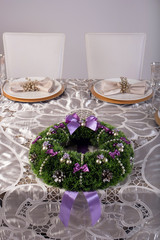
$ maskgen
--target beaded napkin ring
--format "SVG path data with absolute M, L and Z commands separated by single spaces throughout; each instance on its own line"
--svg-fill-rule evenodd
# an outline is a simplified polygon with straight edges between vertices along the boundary
M 22 84 L 23 90 L 24 92 L 31 91 L 39 91 L 39 87 L 38 89 L 37 84 L 38 81 L 36 80 L 32 81 L 32 80 L 27 78 L 28 81 L 27 82 Z
M 121 93 L 127 93 L 129 89 L 129 85 L 128 81 L 126 77 L 120 77 L 121 81 L 120 86 L 121 84 Z

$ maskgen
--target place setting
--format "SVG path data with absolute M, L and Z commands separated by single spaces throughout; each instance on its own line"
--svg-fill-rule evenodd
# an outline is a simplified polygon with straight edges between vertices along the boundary
M 153 91 L 150 85 L 149 81 L 145 80 L 128 79 L 127 77 L 118 77 L 120 78 L 116 78 L 104 79 L 96 81 L 91 88 L 91 92 L 94 96 L 100 100 L 105 101 L 110 103 L 123 104 L 133 104 L 142 102 L 147 100 L 151 98 L 153 93 Z
M 48 77 L 27 77 L 25 78 L 19 78 L 11 80 L 6 80 L 6 81 L 3 87 L 3 95 L 9 99 L 14 101 L 25 102 L 39 102 L 43 101 L 50 100 L 59 96 L 64 92 L 65 88 L 63 84 L 59 81 Z

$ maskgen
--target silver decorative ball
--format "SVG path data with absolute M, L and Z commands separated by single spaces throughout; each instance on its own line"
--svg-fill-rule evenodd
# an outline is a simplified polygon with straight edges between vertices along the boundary
M 97 164 L 101 164 L 103 162 L 99 159 L 97 159 L 96 162 Z
M 43 146 L 42 148 L 43 150 L 47 150 L 47 146 Z
M 117 136 L 119 134 L 116 132 L 114 132 L 114 136 Z
M 69 158 L 67 161 L 66 159 L 66 164 L 68 164 L 68 165 L 72 163 L 72 162 Z
M 122 147 L 118 149 L 120 150 L 118 151 L 123 152 L 124 150 L 124 148 Z
M 60 157 L 60 161 L 61 163 L 64 162 L 63 156 L 61 159 Z

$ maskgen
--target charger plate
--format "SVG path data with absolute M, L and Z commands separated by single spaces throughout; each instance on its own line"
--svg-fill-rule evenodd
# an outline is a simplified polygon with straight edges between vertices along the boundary
M 158 109 L 155 113 L 155 119 L 156 123 L 160 126 L 160 110 L 158 113 Z
M 10 80 L 7 80 L 3 87 L 3 95 L 9 99 L 14 101 L 25 102 L 39 102 L 49 100 L 55 98 L 59 96 L 63 93 L 65 89 L 63 85 L 59 82 L 57 80 L 53 80 L 55 81 L 55 89 L 54 91 L 50 93 L 41 91 L 29 92 L 13 92 L 10 88 Z M 19 78 L 11 81 L 19 82 L 23 82 L 27 81 L 26 78 Z M 34 80 L 41 80 L 45 78 L 43 77 L 29 77 L 29 79 Z
M 120 78 L 113 78 L 111 79 L 107 79 L 101 80 L 97 82 L 92 86 L 91 91 L 94 96 L 100 100 L 112 103 L 121 104 L 132 104 L 142 102 L 147 100 L 151 98 L 153 94 L 151 89 L 148 89 L 144 95 L 138 95 L 126 93 L 122 93 L 106 96 L 108 95 L 103 95 L 100 90 L 100 86 L 103 80 L 104 81 L 108 82 L 106 81 L 120 82 Z M 135 83 L 140 81 L 141 80 L 132 79 L 128 79 L 128 82 L 131 84 Z

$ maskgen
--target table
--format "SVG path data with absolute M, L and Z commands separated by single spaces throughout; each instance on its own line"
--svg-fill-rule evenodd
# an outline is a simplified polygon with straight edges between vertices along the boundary
M 14 102 L 7 99 L 4 99 L 0 106 L 0 212 L 0 239 L 3 240 L 28 240 L 32 239 L 39 240 L 45 239 L 66 240 L 88 240 L 92 239 L 99 240 L 103 239 L 112 240 L 148 240 L 155 240 L 160 239 L 160 131 L 160 127 L 157 125 L 153 116 L 149 117 L 146 108 L 149 101 L 144 103 L 129 105 L 118 105 L 100 101 L 94 98 L 87 89 L 87 82 L 83 79 L 67 79 L 61 81 L 65 83 L 67 87 L 63 95 L 47 102 L 34 103 L 30 104 L 28 103 Z M 133 144 L 135 152 L 134 167 L 132 172 L 125 181 L 114 187 L 98 192 L 101 202 L 102 210 L 102 214 L 100 219 L 95 226 L 90 226 L 90 219 L 87 204 L 82 194 L 79 194 L 75 204 L 74 209 L 71 213 L 69 228 L 64 227 L 58 216 L 62 197 L 64 191 L 50 186 L 46 186 L 43 182 L 34 175 L 30 167 L 28 156 L 28 152 L 31 141 L 40 132 L 52 124 L 64 121 L 66 115 L 75 112 L 81 114 L 81 116 L 94 114 L 101 121 L 108 122 L 124 132 Z

